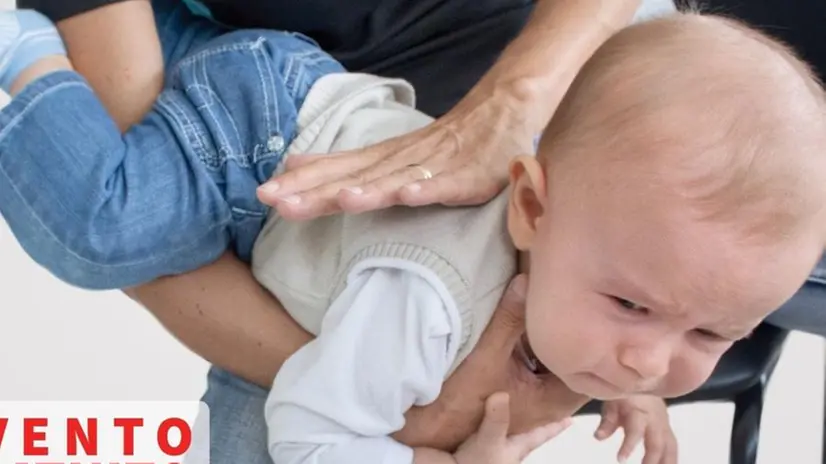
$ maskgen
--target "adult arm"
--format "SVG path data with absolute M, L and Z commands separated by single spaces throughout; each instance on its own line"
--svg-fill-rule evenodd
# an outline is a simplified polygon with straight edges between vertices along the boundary
M 544 129 L 576 75 L 595 50 L 615 32 L 631 22 L 640 0 L 538 0 L 531 18 L 521 34 L 507 47 L 498 61 L 458 105 L 430 126 L 371 147 L 334 156 L 313 157 L 296 157 L 288 162 L 289 169 L 260 188 L 259 197 L 263 202 L 275 206 L 283 216 L 293 219 L 307 219 L 343 210 L 358 212 L 399 204 L 418 205 L 435 203 L 452 204 L 479 204 L 491 199 L 507 184 L 507 164 L 513 156 L 532 152 L 533 139 Z M 423 170 L 411 165 L 420 165 L 433 174 L 431 180 L 423 179 Z
M 196 353 L 211 362 L 263 387 L 268 387 L 281 364 L 289 355 L 311 339 L 286 313 L 276 299 L 258 285 L 247 266 L 229 253 L 213 264 L 187 274 L 166 278 L 138 287 L 126 290 L 127 294 L 147 308 L 175 337 Z M 23 0 L 20 6 L 40 8 L 54 17 L 70 16 L 57 22 L 74 66 L 90 83 L 120 128 L 124 130 L 143 118 L 154 102 L 162 88 L 164 65 L 151 4 L 146 0 L 117 1 L 88 11 L 71 9 L 68 1 L 62 4 L 40 0 Z
M 162 278 L 139 287 L 127 290 L 127 294 L 144 306 L 180 341 L 190 349 L 210 362 L 266 389 L 270 387 L 276 374 L 285 360 L 302 346 L 312 340 L 312 336 L 301 328 L 286 312 L 275 297 L 258 284 L 249 267 L 228 252 L 215 263 L 185 274 Z
M 66 44 L 69 56 L 75 69 L 87 79 L 121 129 L 125 130 L 143 118 L 157 98 L 163 83 L 164 64 L 152 9 L 149 0 L 128 0 L 113 3 L 68 17 L 57 22 L 58 28 Z M 29 0 L 20 3 L 48 6 L 51 2 Z M 66 4 L 74 3 L 63 0 Z

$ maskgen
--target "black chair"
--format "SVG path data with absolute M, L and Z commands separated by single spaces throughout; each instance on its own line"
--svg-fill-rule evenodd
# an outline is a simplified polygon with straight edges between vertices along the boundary
M 788 331 L 763 323 L 755 331 L 752 336 L 737 343 L 724 355 L 711 377 L 700 389 L 688 395 L 667 401 L 671 405 L 708 401 L 734 402 L 735 407 L 734 418 L 731 435 L 730 464 L 755 464 L 756 460 L 765 390 L 780 356 Z M 578 414 L 599 414 L 601 405 L 595 401 L 585 406 Z

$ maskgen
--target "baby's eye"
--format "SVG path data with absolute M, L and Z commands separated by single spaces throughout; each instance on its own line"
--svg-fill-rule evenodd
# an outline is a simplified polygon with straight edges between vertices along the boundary
M 723 335 L 707 329 L 698 328 L 693 331 L 702 337 L 707 340 L 714 342 L 722 342 L 731 343 L 739 341 L 743 338 L 747 338 L 750 334 L 744 337 L 728 336 Z
M 631 301 L 622 298 L 616 297 L 612 298 L 624 309 L 629 311 L 638 313 L 642 314 L 646 314 L 649 312 L 648 309 Z
M 710 330 L 706 329 L 702 329 L 698 328 L 699 329 L 695 329 L 695 333 L 707 339 L 716 341 L 719 340 L 727 340 L 726 338 Z

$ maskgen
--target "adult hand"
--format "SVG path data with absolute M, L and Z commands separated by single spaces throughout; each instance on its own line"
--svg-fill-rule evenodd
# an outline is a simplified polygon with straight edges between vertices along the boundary
M 406 415 L 407 422 L 402 430 L 394 434 L 394 438 L 414 447 L 428 447 L 452 451 L 477 430 L 484 413 L 486 399 L 498 391 L 509 393 L 511 415 L 510 432 L 516 434 L 526 432 L 538 426 L 562 420 L 570 416 L 588 401 L 587 397 L 573 393 L 559 380 L 543 376 L 539 378 L 529 371 L 515 349 L 525 331 L 524 310 L 524 297 L 528 281 L 524 275 L 515 277 L 502 299 L 498 308 L 476 347 L 446 382 L 437 401 L 423 408 L 412 408 Z
M 513 156 L 532 152 L 533 139 L 544 129 L 565 93 L 584 63 L 607 38 L 631 19 L 640 0 L 549 0 L 537 2 L 530 20 L 521 33 L 505 49 L 497 62 L 457 106 L 428 127 L 365 149 L 333 155 L 290 157 L 286 172 L 264 184 L 259 190 L 259 200 L 274 207 L 287 219 L 308 219 L 341 211 L 361 212 L 399 204 L 414 206 L 437 203 L 452 205 L 480 204 L 494 197 L 506 184 L 508 162 Z
M 481 204 L 492 198 L 506 186 L 509 160 L 514 156 L 532 152 L 533 137 L 539 133 L 524 121 L 524 100 L 503 92 L 498 96 L 494 90 L 492 96 L 476 97 L 471 95 L 450 112 L 427 127 L 364 149 L 342 153 L 319 155 L 292 156 L 287 159 L 286 171 L 260 187 L 257 194 L 262 202 L 276 208 L 283 217 L 290 219 L 309 219 L 343 211 L 355 213 L 401 204 L 412 206 L 439 203 L 450 205 Z

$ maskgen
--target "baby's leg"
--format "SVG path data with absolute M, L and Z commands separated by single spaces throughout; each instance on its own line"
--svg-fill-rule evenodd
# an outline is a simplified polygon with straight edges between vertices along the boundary
M 0 13 L 0 88 L 9 93 L 14 94 L 31 81 L 52 71 L 70 68 L 65 49 L 59 34 L 50 21 L 38 12 L 31 10 L 14 10 Z
M 38 43 L 57 31 L 46 21 L 40 22 L 37 34 L 27 32 L 27 25 L 43 19 L 39 15 L 21 11 L 0 13 L 0 22 L 17 34 L 6 34 L 0 67 L 0 80 L 17 93 L 0 114 L 0 212 L 27 253 L 56 276 L 74 285 L 96 289 L 129 287 L 166 275 L 189 271 L 213 261 L 225 251 L 230 241 L 231 212 L 221 190 L 199 160 L 188 155 L 188 147 L 168 119 L 155 110 L 123 136 L 83 77 L 69 70 L 67 61 L 52 49 L 38 56 Z
M 296 130 L 298 111 L 311 84 L 322 75 L 344 69 L 310 42 L 293 34 L 270 31 L 239 31 L 223 35 L 198 47 L 168 72 L 168 85 L 144 120 L 122 135 L 84 78 L 69 70 L 54 70 L 49 59 L 28 66 L 31 76 L 16 75 L 6 80 L 20 88 L 8 106 L 0 112 L 0 212 L 27 253 L 56 276 L 76 286 L 102 289 L 134 286 L 167 275 L 190 271 L 214 261 L 232 243 L 240 257 L 247 258 L 267 211 L 256 199 L 255 190 L 282 158 Z
M 16 78 L 8 89 L 4 88 L 11 96 L 15 96 L 28 84 L 50 73 L 60 71 L 70 71 L 74 69 L 66 56 L 51 55 L 40 58 L 22 71 Z

